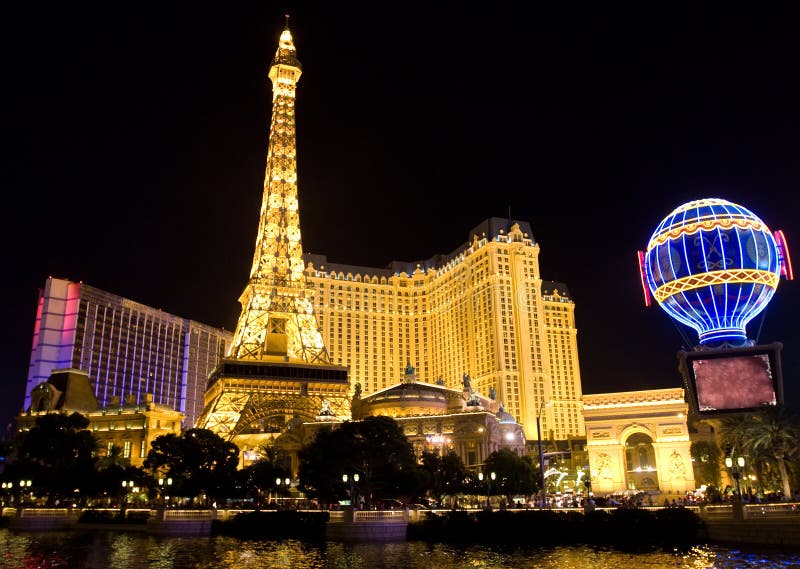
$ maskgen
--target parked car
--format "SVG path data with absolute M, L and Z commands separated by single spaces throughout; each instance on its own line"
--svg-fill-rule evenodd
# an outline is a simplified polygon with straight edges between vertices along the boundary
M 405 504 L 401 501 L 396 499 L 383 499 L 380 503 L 380 510 L 401 510 L 405 508 Z

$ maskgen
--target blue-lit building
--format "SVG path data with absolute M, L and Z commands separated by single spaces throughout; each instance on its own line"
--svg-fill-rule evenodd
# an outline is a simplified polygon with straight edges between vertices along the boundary
M 49 277 L 39 294 L 23 411 L 31 405 L 31 393 L 36 386 L 48 380 L 53 370 L 70 368 L 86 371 L 99 404 L 106 407 L 113 399 L 144 402 L 147 394 L 151 394 L 155 403 L 163 404 L 185 413 L 184 428 L 190 428 L 202 410 L 207 377 L 230 345 L 232 332 L 173 315 L 82 283 Z

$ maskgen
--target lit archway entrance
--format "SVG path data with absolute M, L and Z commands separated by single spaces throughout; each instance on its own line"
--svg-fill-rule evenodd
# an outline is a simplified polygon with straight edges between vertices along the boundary
M 658 476 L 655 451 L 652 438 L 644 433 L 639 432 L 633 434 L 625 440 L 626 485 L 629 490 L 649 491 L 658 490 Z

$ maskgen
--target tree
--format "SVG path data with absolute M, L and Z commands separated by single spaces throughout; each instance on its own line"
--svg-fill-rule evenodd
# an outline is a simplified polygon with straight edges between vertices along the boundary
M 735 413 L 735 414 L 723 416 L 720 421 L 720 436 L 722 445 L 725 455 L 734 455 L 743 454 L 748 443 L 752 426 L 752 415 L 744 413 Z
M 509 504 L 513 503 L 513 495 L 530 495 L 538 490 L 538 467 L 534 465 L 530 456 L 521 457 L 508 449 L 501 449 L 490 454 L 485 461 L 485 472 L 496 472 L 497 493 L 505 495 Z
M 784 499 L 789 500 L 792 495 L 786 464 L 797 452 L 797 447 L 800 440 L 800 416 L 794 411 L 782 405 L 774 406 L 770 405 L 762 408 L 752 417 L 753 421 L 752 426 L 748 432 L 748 447 L 757 452 L 762 450 L 769 454 L 776 462 L 783 488 Z
M 354 488 L 364 498 L 368 505 L 382 499 L 415 496 L 419 490 L 421 477 L 412 447 L 398 423 L 390 417 L 368 417 L 361 421 L 345 421 L 337 429 L 321 429 L 312 441 L 300 451 L 300 487 L 308 495 L 326 502 L 344 498 L 348 495 L 350 486 L 342 481 L 342 474 L 359 474 L 358 486 Z
M 275 479 L 284 479 L 291 476 L 291 465 L 289 457 L 271 446 L 263 448 L 264 454 L 262 458 L 242 469 L 238 474 L 245 494 L 255 499 L 257 504 L 260 505 L 262 495 L 278 490 Z
M 450 450 L 443 456 L 436 452 L 427 451 L 423 452 L 421 459 L 422 484 L 436 500 L 440 504 L 446 495 L 454 496 L 464 491 L 465 481 L 469 478 L 469 474 L 460 457 L 454 451 Z
M 123 457 L 123 449 L 119 445 L 113 444 L 107 455 L 99 458 L 96 463 L 96 474 L 97 478 L 96 491 L 98 495 L 101 495 L 121 497 L 124 492 L 121 485 L 122 481 L 134 480 L 138 483 L 142 480 L 143 476 L 141 469 L 136 469 L 130 465 L 130 459 Z
M 368 504 L 386 498 L 408 498 L 417 495 L 421 478 L 413 448 L 398 422 L 391 417 L 376 416 L 366 418 L 361 421 L 350 421 L 343 423 L 340 429 L 346 439 L 352 442 L 349 458 L 348 470 L 359 473 L 361 478 L 360 486 Z
M 690 449 L 690 453 L 693 461 L 695 477 L 697 483 L 718 488 L 721 482 L 720 469 L 720 465 L 721 451 L 718 445 L 712 441 L 698 441 L 691 444 Z
M 344 496 L 345 490 L 342 485 L 341 475 L 346 471 L 346 457 L 350 450 L 347 446 L 349 442 L 340 430 L 326 427 L 319 430 L 311 442 L 303 447 L 298 453 L 299 463 L 299 487 L 307 496 L 318 500 L 323 504 L 333 503 Z
M 723 416 L 720 421 L 721 456 L 718 458 L 730 457 L 732 461 L 736 461 L 738 457 L 747 455 L 750 465 L 758 474 L 759 481 L 763 484 L 768 478 L 768 462 L 772 460 L 771 457 L 755 452 L 751 445 L 751 433 L 753 426 L 753 413 L 736 413 L 735 414 Z M 722 467 L 721 462 L 716 465 L 718 469 Z
M 172 433 L 158 437 L 152 443 L 152 447 L 144 463 L 145 468 L 151 471 L 154 476 L 163 474 L 173 479 L 172 494 L 194 498 L 204 494 L 206 498 L 203 502 L 207 505 L 210 498 L 216 501 L 223 499 L 232 493 L 237 471 L 239 450 L 236 445 L 223 439 L 211 430 L 194 428 L 185 431 L 179 436 Z
M 91 432 L 85 429 L 90 425 L 88 418 L 77 412 L 70 415 L 52 413 L 38 417 L 30 430 L 20 433 L 15 445 L 14 459 L 4 477 L 11 479 L 30 479 L 36 491 L 46 493 L 48 504 L 53 505 L 56 500 L 74 496 L 76 491 L 80 494 L 94 494 L 95 468 L 97 442 Z

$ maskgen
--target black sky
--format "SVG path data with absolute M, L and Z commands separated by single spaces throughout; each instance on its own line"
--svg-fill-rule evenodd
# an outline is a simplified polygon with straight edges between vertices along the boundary
M 263 3 L 60 4 L 4 7 L 1 39 L 4 94 L 0 179 L 4 198 L 2 236 L 8 253 L 2 283 L 6 320 L 0 341 L 3 366 L 1 418 L 13 416 L 22 406 L 38 289 L 48 275 L 77 280 L 184 317 L 233 329 L 255 244 L 272 93 L 267 73 L 287 11 L 303 71 L 297 98 L 299 194 L 304 249 L 343 263 L 382 267 L 392 260 L 412 261 L 451 251 L 467 239 L 469 230 L 489 216 L 508 216 L 531 222 L 543 278 L 566 283 L 575 301 L 584 393 L 680 386 L 675 354 L 695 332 L 678 328 L 658 306 L 644 308 L 635 253 L 645 247 L 653 229 L 675 207 L 693 198 L 722 197 L 749 207 L 773 229 L 784 229 L 800 268 L 800 82 L 797 71 L 800 43 L 793 14 L 779 4 L 691 3 L 492 3 L 490 8 L 468 3 Z M 800 401 L 800 284 L 782 281 L 770 306 L 748 328 L 749 335 L 762 343 L 782 341 L 787 401 Z

